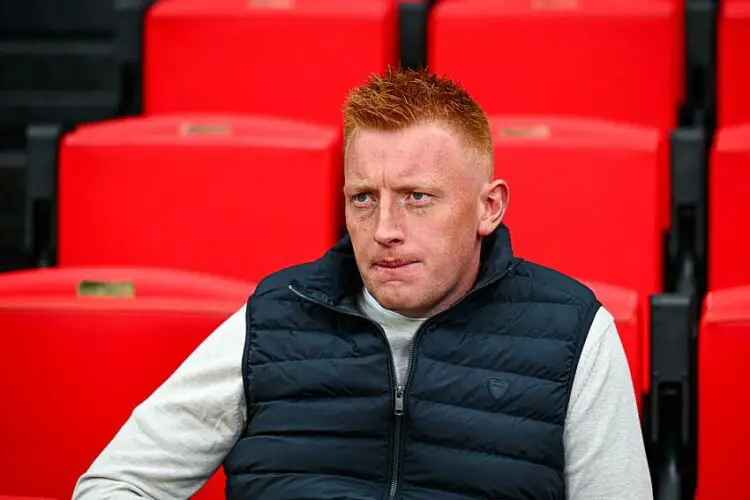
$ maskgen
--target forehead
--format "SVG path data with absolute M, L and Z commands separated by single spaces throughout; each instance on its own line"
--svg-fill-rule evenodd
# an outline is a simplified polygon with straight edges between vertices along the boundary
M 396 179 L 415 177 L 432 177 L 456 176 L 461 171 L 465 171 L 469 156 L 459 136 L 448 127 L 437 123 L 417 125 L 397 131 L 383 131 L 362 129 L 355 132 L 350 141 L 346 154 L 345 171 L 347 183 L 355 180 Z

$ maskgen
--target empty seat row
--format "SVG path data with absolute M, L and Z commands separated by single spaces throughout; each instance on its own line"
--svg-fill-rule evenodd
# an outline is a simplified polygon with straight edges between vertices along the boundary
M 685 97 L 684 66 L 683 2 L 675 0 L 638 1 L 582 0 L 442 0 L 434 5 L 428 19 L 427 62 L 431 70 L 453 76 L 471 91 L 489 113 L 560 115 L 604 119 L 668 129 L 677 124 L 677 110 Z M 182 0 L 158 2 L 149 13 L 146 24 L 146 52 L 145 108 L 148 113 L 195 111 L 269 113 L 337 124 L 340 116 L 335 111 L 345 91 L 365 74 L 398 62 L 396 1 L 341 2 L 326 0 L 301 0 L 280 9 L 277 2 L 222 1 Z M 743 97 L 750 80 L 744 56 L 750 47 L 750 0 L 722 1 L 718 34 L 718 114 L 721 125 L 750 121 L 750 106 Z
M 125 119 L 81 127 L 64 138 L 60 152 L 59 181 L 59 261 L 61 265 L 166 265 L 255 280 L 279 268 L 318 257 L 339 238 L 342 228 L 341 160 L 339 136 L 336 129 L 276 119 L 247 116 L 167 115 Z M 661 285 L 661 232 L 667 225 L 662 162 L 666 153 L 664 135 L 655 129 L 584 120 L 540 117 L 493 117 L 491 121 L 496 147 L 496 176 L 507 179 L 514 194 L 507 216 L 519 253 L 583 279 L 601 281 L 629 288 L 644 294 L 658 292 Z
M 0 7 L 0 68 L 0 105 L 4 122 L 14 117 L 37 120 L 90 120 L 113 116 L 129 106 L 119 101 L 126 92 L 133 98 L 140 86 L 120 63 L 140 59 L 140 36 L 144 36 L 144 100 L 147 113 L 198 112 L 252 112 L 338 125 L 340 103 L 348 90 L 368 74 L 398 63 L 398 1 L 341 2 L 336 0 L 221 0 L 171 0 L 130 2 L 128 10 L 107 2 L 76 1 L 59 16 L 51 0 L 37 0 Z M 434 5 L 428 19 L 427 62 L 432 70 L 456 76 L 491 113 L 561 115 L 612 120 L 667 129 L 677 124 L 677 110 L 685 94 L 683 71 L 683 2 L 675 0 L 634 1 L 590 0 L 443 0 Z M 718 34 L 718 112 L 720 124 L 736 124 L 750 120 L 750 107 L 742 95 L 750 79 L 744 57 L 750 41 L 750 0 L 730 0 L 722 3 Z M 28 37 L 49 33 L 48 41 Z M 139 19 L 145 17 L 142 33 Z
M 428 66 L 435 72 L 449 74 L 464 83 L 489 113 L 567 115 L 655 126 L 664 129 L 674 126 L 682 86 L 680 70 L 681 24 L 679 2 L 668 0 L 649 2 L 615 2 L 608 0 L 587 0 L 567 9 L 564 2 L 539 2 L 478 0 L 445 0 L 436 3 L 429 17 Z M 268 113 L 339 124 L 338 108 L 347 90 L 366 74 L 396 62 L 396 10 L 390 1 L 344 2 L 301 0 L 288 9 L 248 8 L 246 0 L 184 0 L 156 3 L 146 22 L 146 54 L 145 111 L 151 113 L 195 111 Z
M 427 62 L 433 71 L 450 74 L 462 82 L 491 113 L 560 115 L 612 120 L 667 129 L 676 123 L 676 109 L 684 90 L 681 73 L 681 2 L 670 0 L 642 2 L 602 0 L 569 1 L 565 0 L 444 0 L 435 4 L 428 19 Z M 161 0 L 146 11 L 144 26 L 144 107 L 145 113 L 212 112 L 268 114 L 336 125 L 340 123 L 339 107 L 348 90 L 370 74 L 399 63 L 397 0 L 346 2 L 335 0 L 258 1 L 236 0 Z M 83 71 L 75 71 L 75 49 L 46 59 L 33 86 L 27 77 L 20 88 L 18 57 L 47 48 L 10 43 L 5 54 L 0 43 L 0 60 L 17 68 L 0 81 L 0 106 L 18 105 L 19 92 L 31 99 L 22 101 L 37 110 L 37 119 L 53 95 L 55 105 L 74 109 L 106 99 L 75 83 L 76 78 L 92 78 Z M 95 68 L 111 67 L 102 91 L 118 92 L 117 67 L 101 63 Z M 115 65 L 119 48 L 101 48 L 109 59 Z M 63 76 L 50 73 L 69 65 Z M 69 50 L 63 42 L 50 49 Z M 132 38 L 141 34 L 134 28 L 127 33 Z M 152 2 L 143 0 L 140 13 Z M 484 57 L 491 52 L 491 65 Z
M 75 482 L 128 417 L 133 408 L 159 386 L 180 363 L 217 326 L 242 305 L 253 288 L 251 284 L 206 275 L 149 268 L 50 268 L 0 275 L 0 329 L 3 345 L 0 355 L 0 378 L 4 401 L 11 401 L 0 413 L 0 466 L 0 492 L 14 494 L 70 498 Z M 637 338 L 642 317 L 637 294 L 629 290 L 591 282 L 592 287 L 614 316 L 636 380 Z M 223 474 L 220 470 L 194 498 L 207 500 L 223 498 Z M 59 455 L 48 453 L 50 443 L 65 451 L 63 461 Z M 38 481 L 38 470 L 45 470 L 45 481 Z

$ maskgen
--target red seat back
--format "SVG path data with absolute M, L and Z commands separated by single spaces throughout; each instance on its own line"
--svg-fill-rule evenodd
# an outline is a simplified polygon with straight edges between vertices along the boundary
M 727 126 L 750 122 L 750 101 L 747 97 L 748 88 L 750 88 L 750 64 L 748 64 L 748 53 L 750 53 L 750 0 L 722 0 L 719 15 L 717 39 L 717 122 L 719 126 Z
M 750 283 L 750 240 L 746 237 L 750 231 L 750 206 L 747 202 L 750 198 L 750 123 L 724 128 L 717 131 L 709 173 L 709 286 L 712 291 Z
M 120 428 L 136 405 L 149 396 L 220 323 L 241 307 L 253 290 L 253 286 L 247 283 L 204 275 L 152 269 L 42 269 L 0 275 L 0 378 L 4 403 L 0 418 L 0 492 L 70 498 L 75 482 Z M 221 477 L 212 480 L 214 494 L 221 491 Z M 44 481 L 39 481 L 38 470 L 44 470 Z
M 641 338 L 643 326 L 642 302 L 638 295 L 635 291 L 602 283 L 590 282 L 586 285 L 592 289 L 603 306 L 611 313 L 614 318 L 621 342 L 627 358 L 637 402 L 640 410 L 641 399 L 645 392 L 643 383 L 641 343 Z
M 629 0 L 440 0 L 433 9 L 429 31 L 429 64 L 433 71 L 447 74 L 463 83 L 488 113 L 557 115 L 587 117 L 650 125 L 665 130 L 675 125 L 678 100 L 684 94 L 681 72 L 682 48 L 682 2 L 671 0 L 636 1 Z
M 629 288 L 643 294 L 659 291 L 661 284 L 661 231 L 666 225 L 667 190 L 663 179 L 664 136 L 654 129 L 630 127 L 604 122 L 538 117 L 491 117 L 495 146 L 495 176 L 508 181 L 511 195 L 505 220 L 513 231 L 514 247 L 524 257 L 585 280 L 595 280 Z
M 60 154 L 59 183 L 59 261 L 61 265 L 152 266 L 194 270 L 256 282 L 277 269 L 317 258 L 338 240 L 343 223 L 342 210 L 340 133 L 332 128 L 274 119 L 249 117 L 163 116 L 125 119 L 81 127 L 64 139 Z
M 750 436 L 745 429 L 750 418 L 750 399 L 744 387 L 744 382 L 747 378 L 747 365 L 750 358 L 750 286 L 711 292 L 706 298 L 698 341 L 699 348 L 698 359 L 698 466 L 697 500 L 723 500 L 729 498 L 750 498 L 750 486 L 747 481 L 747 466 L 742 458 L 750 447 Z
M 387 0 L 348 1 L 336 0 L 181 0 L 157 2 L 147 16 L 145 42 L 145 109 L 147 113 L 192 112 L 196 111 L 253 113 L 294 118 L 339 126 L 341 122 L 341 107 L 350 89 L 359 84 L 371 73 L 380 72 L 397 63 L 397 14 L 395 2 Z

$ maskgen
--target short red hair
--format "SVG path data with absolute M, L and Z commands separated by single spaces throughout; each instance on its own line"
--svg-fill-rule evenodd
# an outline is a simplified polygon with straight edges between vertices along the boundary
M 493 155 L 492 137 L 487 116 L 479 105 L 462 86 L 447 78 L 430 73 L 426 70 L 388 69 L 383 75 L 371 75 L 363 85 L 354 89 L 348 97 L 344 106 L 344 143 L 346 148 L 355 129 L 366 129 L 386 131 L 395 131 L 417 124 L 434 121 L 445 124 L 460 134 L 468 146 L 474 148 L 492 161 Z

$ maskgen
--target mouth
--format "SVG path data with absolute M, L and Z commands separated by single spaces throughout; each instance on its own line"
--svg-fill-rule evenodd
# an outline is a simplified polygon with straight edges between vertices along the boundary
M 374 262 L 374 267 L 378 268 L 387 269 L 398 269 L 405 268 L 416 263 L 417 262 L 412 260 L 392 259 L 387 260 L 382 260 Z

